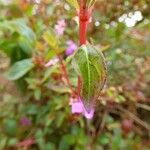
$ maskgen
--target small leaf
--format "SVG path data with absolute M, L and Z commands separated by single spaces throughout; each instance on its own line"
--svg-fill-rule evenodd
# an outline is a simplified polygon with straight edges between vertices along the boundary
M 34 67 L 34 64 L 33 64 L 31 59 L 25 59 L 20 61 L 19 61 L 14 64 L 9 70 L 7 73 L 7 78 L 11 80 L 16 80 L 22 77 Z
M 45 150 L 56 150 L 55 145 L 55 144 L 51 142 L 47 142 L 49 143 L 46 143 L 45 148 Z
M 15 19 L 11 21 L 10 22 L 10 26 L 14 28 L 13 29 L 19 33 L 21 35 L 27 38 L 29 42 L 37 40 L 36 39 L 36 38 L 35 34 L 32 29 L 28 26 L 27 25 L 26 21 L 23 19 Z
M 17 144 L 18 140 L 16 138 L 12 138 L 8 140 L 8 146 L 15 146 Z
M 61 138 L 61 140 L 59 146 L 59 148 L 57 149 L 62 150 L 69 150 L 72 144 L 73 145 L 75 143 L 75 139 L 73 135 L 67 134 L 65 135 Z
M 8 119 L 5 124 L 5 132 L 10 136 L 14 136 L 16 133 L 18 128 L 17 127 L 17 122 L 16 121 L 12 119 Z
M 105 145 L 109 143 L 110 142 L 109 137 L 107 134 L 102 134 L 98 140 L 99 140 L 100 144 Z
M 55 57 L 56 57 L 56 53 L 52 50 L 49 50 L 46 55 L 45 58 L 46 62 L 47 61 Z
M 44 39 L 49 45 L 52 49 L 56 49 L 58 46 L 58 44 L 57 39 L 53 30 L 51 28 L 50 30 L 45 32 L 43 36 Z
M 82 80 L 82 86 L 80 95 L 85 105 L 85 107 L 87 110 L 88 111 L 90 109 L 91 105 L 98 97 L 105 83 L 106 79 L 106 67 L 104 57 L 102 53 L 93 46 L 89 44 L 85 45 L 82 45 L 75 54 L 73 59 L 72 62 L 74 68 L 78 75 L 80 75 Z
M 67 0 L 68 3 L 77 9 L 79 9 L 79 5 L 77 0 Z
M 41 94 L 42 94 L 40 89 L 35 89 L 34 92 L 34 96 L 36 100 L 40 100 L 41 96 Z
M 0 139 L 0 149 L 3 150 L 7 142 L 7 137 L 4 137 Z

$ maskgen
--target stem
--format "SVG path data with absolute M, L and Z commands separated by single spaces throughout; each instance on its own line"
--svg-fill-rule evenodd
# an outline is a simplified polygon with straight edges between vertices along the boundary
M 66 66 L 61 56 L 56 48 L 54 48 L 54 51 L 58 58 L 60 62 L 63 74 L 66 81 L 71 91 L 72 95 L 72 96 L 76 96 L 76 92 L 74 91 L 69 79 L 67 72 Z
M 57 53 L 57 57 L 58 57 L 61 64 L 61 67 L 63 72 L 64 78 L 65 78 L 68 85 L 70 89 L 73 96 L 75 96 L 76 95 L 73 89 L 71 84 L 67 73 L 66 66 L 63 61 L 62 57 L 58 54 Z
M 86 6 L 86 2 L 87 4 L 86 0 L 82 0 L 80 1 L 80 5 L 79 20 L 79 33 L 80 41 L 80 45 L 86 44 L 87 38 L 87 29 L 89 21 L 90 16 L 90 12 L 88 8 Z
M 80 0 L 80 4 L 79 19 L 79 35 L 80 45 L 86 44 L 87 38 L 87 29 L 89 21 L 89 19 L 91 14 L 91 10 L 87 8 L 87 0 Z M 80 76 L 78 74 L 78 82 L 77 91 L 76 89 L 78 97 L 80 97 L 80 94 L 82 86 L 82 81 Z

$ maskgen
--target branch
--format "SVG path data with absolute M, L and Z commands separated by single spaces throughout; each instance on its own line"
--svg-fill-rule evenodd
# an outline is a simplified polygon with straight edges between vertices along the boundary
M 60 62 L 63 73 L 64 77 L 65 78 L 68 85 L 70 89 L 73 96 L 77 95 L 76 94 L 74 90 L 73 89 L 68 76 L 66 66 L 62 58 L 58 53 L 57 56 Z
M 124 108 L 118 106 L 117 108 L 121 111 L 128 115 L 130 117 L 135 121 L 146 129 L 150 132 L 150 128 L 149 124 L 143 121 L 139 118 L 129 111 L 124 109 Z

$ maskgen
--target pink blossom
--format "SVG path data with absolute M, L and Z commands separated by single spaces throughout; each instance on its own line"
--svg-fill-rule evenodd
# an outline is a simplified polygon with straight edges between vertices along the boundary
M 66 53 L 67 57 L 68 56 L 74 53 L 74 52 L 77 48 L 77 46 L 72 40 L 68 40 L 67 43 L 68 46 L 65 53 Z
M 94 115 L 94 109 L 92 106 L 89 112 L 86 110 L 81 99 L 79 98 L 80 99 L 76 99 L 70 98 L 70 100 L 71 110 L 73 114 L 82 114 L 88 119 L 92 119 Z
M 75 114 L 75 113 L 80 114 L 83 112 L 83 106 L 81 102 L 79 101 L 75 102 L 73 102 L 71 106 L 72 106 L 72 113 Z
M 22 117 L 20 120 L 21 125 L 25 126 L 29 126 L 33 123 L 30 122 L 32 121 L 30 120 L 26 117 Z
M 59 36 L 63 35 L 65 30 L 66 26 L 65 20 L 61 20 L 57 21 L 57 24 L 55 25 L 55 29 L 58 36 Z
M 87 112 L 85 108 L 84 109 L 84 116 L 88 119 L 92 119 L 94 115 L 94 108 L 91 108 L 90 112 Z
M 50 60 L 43 66 L 48 67 L 55 65 L 59 60 L 58 58 L 54 58 Z

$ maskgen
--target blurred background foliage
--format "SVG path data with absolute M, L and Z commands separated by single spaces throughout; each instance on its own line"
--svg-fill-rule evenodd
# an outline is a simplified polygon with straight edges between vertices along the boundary
M 150 140 L 149 142 L 150 132 L 150 108 L 149 104 L 150 100 L 150 26 L 150 4 L 149 0 L 97 0 L 94 10 L 92 20 L 89 26 L 88 40 L 99 48 L 105 55 L 108 68 L 108 76 L 107 83 L 97 103 L 96 111 L 93 120 L 89 121 L 81 116 L 71 114 L 69 103 L 70 90 L 63 78 L 62 72 L 58 64 L 47 68 L 42 66 L 57 55 L 52 51 L 57 47 L 58 52 L 64 58 L 72 85 L 76 86 L 76 77 L 67 59 L 65 52 L 67 48 L 67 40 L 73 40 L 77 46 L 79 41 L 78 30 L 77 11 L 64 0 L 0 0 L 0 84 L 0 150 L 23 150 L 27 149 L 32 150 L 107 150 L 146 150 L 150 149 Z M 55 33 L 51 33 L 51 30 L 55 28 L 59 20 L 65 20 L 65 26 L 64 34 L 57 37 Z

